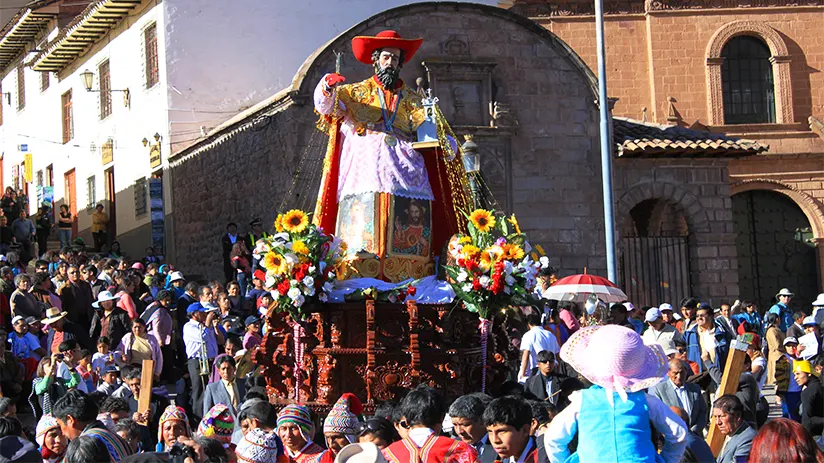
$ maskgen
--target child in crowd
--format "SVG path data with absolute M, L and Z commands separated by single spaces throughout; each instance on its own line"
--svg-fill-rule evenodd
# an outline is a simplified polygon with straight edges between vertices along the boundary
M 255 316 L 250 316 L 245 319 L 246 332 L 243 341 L 243 349 L 249 350 L 256 346 L 260 345 L 262 341 L 260 334 L 261 328 L 261 322 L 259 318 Z
M 483 420 L 487 430 L 489 442 L 493 447 L 499 458 L 514 462 L 538 463 L 538 448 L 535 440 L 531 435 L 533 417 L 531 405 L 522 398 L 515 396 L 507 396 L 493 400 L 484 411 Z
M 120 386 L 119 379 L 120 372 L 116 365 L 108 365 L 101 370 L 100 379 L 100 384 L 96 390 L 104 393 L 108 396 L 111 396 L 116 389 Z
M 97 342 L 97 351 L 92 358 L 92 370 L 98 377 L 102 377 L 102 373 L 107 366 L 115 366 L 115 356 L 110 350 L 109 342 L 110 343 L 109 337 L 101 336 Z
M 90 351 L 86 349 L 80 349 L 80 357 L 78 360 L 76 368 L 77 373 L 80 374 L 82 380 L 86 385 L 87 391 L 95 391 L 97 376 L 92 370 L 92 356 Z
M 251 300 L 253 304 L 257 304 L 259 297 L 263 294 L 267 292 L 263 287 L 265 280 L 265 274 L 261 269 L 256 269 L 252 276 L 252 285 L 253 287 L 249 290 L 248 295 L 249 300 Z
M 62 432 L 58 422 L 50 413 L 42 417 L 37 424 L 35 440 L 40 447 L 40 452 L 43 463 L 54 463 L 62 461 L 63 457 L 68 445 L 68 440 Z

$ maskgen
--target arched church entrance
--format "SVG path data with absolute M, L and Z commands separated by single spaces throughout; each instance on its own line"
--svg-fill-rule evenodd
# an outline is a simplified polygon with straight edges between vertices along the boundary
M 681 299 L 690 295 L 691 290 L 690 273 L 689 231 L 686 218 L 678 205 L 667 199 L 655 198 L 642 201 L 633 207 L 623 225 L 621 264 L 621 285 L 625 290 L 630 300 L 637 306 L 657 306 L 667 301 L 677 307 Z

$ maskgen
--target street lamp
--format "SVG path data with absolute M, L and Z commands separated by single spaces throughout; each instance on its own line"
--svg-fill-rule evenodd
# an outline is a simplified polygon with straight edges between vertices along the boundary
M 84 87 L 87 92 L 103 92 L 103 90 L 96 90 L 92 89 L 94 80 L 94 73 L 87 69 L 83 72 L 79 74 Z M 109 89 L 104 91 L 107 93 L 120 92 L 124 92 L 124 106 L 128 107 L 130 104 L 130 92 L 128 88 L 123 90 L 119 90 Z
M 473 204 L 473 208 L 478 208 L 483 207 L 479 183 L 480 167 L 480 159 L 479 146 L 474 142 L 474 138 L 472 134 L 468 134 L 464 136 L 465 141 L 461 147 L 462 158 L 465 170 L 467 174 L 471 192 Z
M 92 92 L 93 81 L 94 79 L 94 75 L 90 70 L 86 70 L 80 74 L 81 79 L 85 88 L 87 92 Z

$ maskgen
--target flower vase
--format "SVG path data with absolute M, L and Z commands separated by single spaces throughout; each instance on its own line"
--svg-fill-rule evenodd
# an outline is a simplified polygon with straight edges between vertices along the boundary
M 491 325 L 491 321 L 481 317 L 479 320 L 480 340 L 481 346 L 481 364 L 482 368 L 481 387 L 481 392 L 486 393 L 487 371 L 487 363 L 488 343 L 489 333 Z

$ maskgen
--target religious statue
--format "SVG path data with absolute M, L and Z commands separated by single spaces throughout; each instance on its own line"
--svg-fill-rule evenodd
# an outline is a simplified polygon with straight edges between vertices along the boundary
M 321 129 L 327 131 L 330 137 L 314 220 L 325 230 L 341 237 L 347 244 L 355 267 L 361 276 L 396 281 L 434 274 L 433 254 L 455 230 L 454 198 L 466 196 L 462 186 L 452 178 L 446 179 L 450 171 L 456 178 L 464 175 L 461 163 L 453 154 L 449 160 L 441 153 L 423 153 L 415 147 L 418 129 L 428 116 L 420 94 L 408 87 L 400 77 L 400 71 L 421 46 L 423 39 L 404 39 L 396 31 L 383 31 L 374 36 L 359 36 L 352 39 L 352 49 L 356 60 L 374 67 L 374 76 L 360 82 L 345 84 L 345 78 L 336 72 L 325 75 L 317 85 L 314 95 L 315 108 L 322 116 Z

